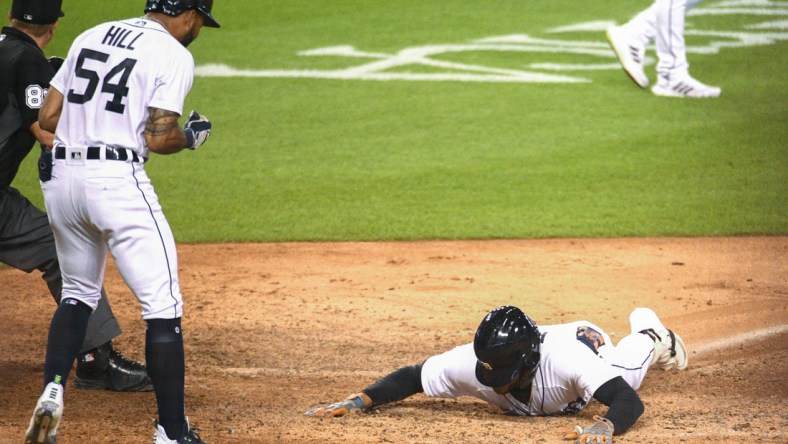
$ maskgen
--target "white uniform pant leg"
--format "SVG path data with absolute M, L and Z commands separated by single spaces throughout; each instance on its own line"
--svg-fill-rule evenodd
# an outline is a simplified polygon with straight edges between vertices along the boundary
M 684 35 L 687 0 L 656 0 L 656 47 L 658 60 L 657 67 L 657 73 L 662 81 L 671 81 L 678 77 L 686 75 L 689 68 L 686 56 L 686 51 Z
M 635 333 L 622 338 L 615 347 L 609 345 L 602 348 L 599 352 L 603 359 L 609 364 L 617 370 L 622 377 L 634 390 L 638 390 L 642 383 L 647 373 L 653 357 L 654 346 L 653 339 L 643 334 Z
M 174 237 L 152 185 L 142 165 L 133 163 L 106 161 L 105 166 L 112 163 L 114 178 L 110 175 L 96 179 L 98 185 L 103 188 L 104 193 L 97 194 L 95 204 L 97 211 L 101 211 L 100 224 L 107 233 L 107 244 L 120 273 L 141 304 L 143 319 L 174 319 L 182 316 L 182 298 L 179 287 L 176 247 Z
M 641 43 L 645 48 L 649 45 L 656 39 L 657 31 L 657 12 L 659 7 L 655 1 L 646 9 L 642 11 L 622 26 L 622 27 L 630 37 Z M 687 12 L 704 0 L 687 0 L 686 7 Z
M 629 37 L 641 44 L 645 48 L 655 40 L 656 36 L 657 4 L 653 3 L 650 7 L 642 11 L 621 27 Z
M 86 175 L 86 167 L 83 161 L 70 164 L 58 159 L 53 167 L 52 179 L 41 184 L 48 215 L 54 236 L 57 254 L 62 276 L 62 293 L 61 300 L 68 298 L 80 300 L 95 310 L 100 300 L 107 255 L 107 249 L 101 231 L 96 228 L 89 219 L 86 203 L 87 191 L 83 185 Z

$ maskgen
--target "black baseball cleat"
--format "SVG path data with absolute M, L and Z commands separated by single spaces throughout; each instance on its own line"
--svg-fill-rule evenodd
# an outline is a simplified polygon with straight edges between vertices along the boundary
M 147 373 L 145 365 L 130 359 L 113 349 L 111 341 L 88 352 L 79 355 L 78 360 L 76 374 L 73 384 L 75 388 L 86 390 L 106 390 L 122 392 L 147 391 L 153 390 L 153 385 Z

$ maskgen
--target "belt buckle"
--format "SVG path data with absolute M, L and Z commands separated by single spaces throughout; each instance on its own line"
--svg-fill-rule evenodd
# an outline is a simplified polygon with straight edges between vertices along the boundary
M 84 165 L 87 159 L 87 147 L 67 147 L 65 155 L 65 163 L 68 165 Z

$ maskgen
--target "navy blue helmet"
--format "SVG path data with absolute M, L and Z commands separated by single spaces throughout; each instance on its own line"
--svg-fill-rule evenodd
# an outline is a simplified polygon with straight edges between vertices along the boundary
M 477 358 L 476 373 L 477 379 L 483 384 L 490 387 L 503 387 L 515 381 L 522 385 L 532 381 L 540 360 L 540 352 L 541 336 L 535 323 L 517 307 L 509 306 L 501 306 L 490 312 L 481 322 L 476 332 L 474 342 L 474 350 Z
M 147 0 L 146 6 L 144 12 L 157 12 L 172 16 L 176 16 L 190 9 L 195 9 L 205 17 L 205 26 L 210 27 L 219 28 L 220 26 L 211 13 L 213 4 L 213 0 Z

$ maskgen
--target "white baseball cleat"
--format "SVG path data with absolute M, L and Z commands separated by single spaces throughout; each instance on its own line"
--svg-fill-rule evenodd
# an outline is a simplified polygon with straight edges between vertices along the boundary
M 674 81 L 667 81 L 661 77 L 656 85 L 652 88 L 652 92 L 656 95 L 666 97 L 712 98 L 720 97 L 721 92 L 721 88 L 707 85 L 693 78 L 687 74 Z
M 190 427 L 188 422 L 188 418 L 186 418 L 185 429 L 185 433 L 183 437 L 177 440 L 170 439 L 167 435 L 163 427 L 154 421 L 153 425 L 156 430 L 154 434 L 153 444 L 205 444 L 197 434 L 195 430 Z
M 650 83 L 644 71 L 645 55 L 645 46 L 627 36 L 620 26 L 612 26 L 607 29 L 607 39 L 610 45 L 627 75 L 641 88 L 647 88 Z
M 44 392 L 39 399 L 35 409 L 25 436 L 25 444 L 57 444 L 56 432 L 63 410 L 63 386 L 56 382 L 51 382 L 45 388 Z
M 681 337 L 665 327 L 661 322 L 655 312 L 648 308 L 636 308 L 630 315 L 631 332 L 648 335 L 654 342 L 654 355 L 652 359 L 652 364 L 664 370 L 669 370 L 674 369 L 683 370 L 687 368 L 688 364 L 688 356 L 685 345 Z

